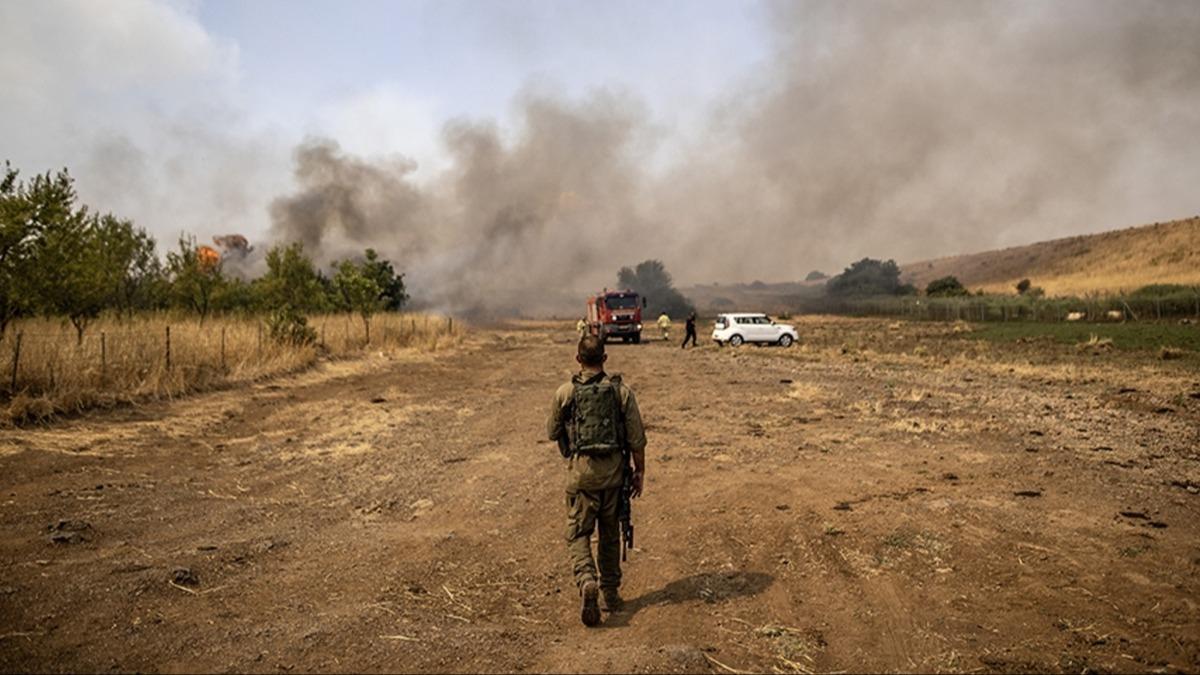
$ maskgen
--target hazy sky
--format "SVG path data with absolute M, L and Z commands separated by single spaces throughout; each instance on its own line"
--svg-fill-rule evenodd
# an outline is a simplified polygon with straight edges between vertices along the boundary
M 398 152 L 417 161 L 421 176 L 444 160 L 440 139 L 442 124 L 455 117 L 490 118 L 508 124 L 517 93 L 532 90 L 581 97 L 598 88 L 627 89 L 648 107 L 655 123 L 667 128 L 693 129 L 710 111 L 713 100 L 763 58 L 768 42 L 763 8 L 753 2 L 521 2 L 252 0 L 10 0 L 0 3 L 0 154 L 27 173 L 67 166 L 76 175 L 82 195 L 97 206 L 131 216 L 162 238 L 173 238 L 181 228 L 207 235 L 234 230 L 261 235 L 268 224 L 266 204 L 290 185 L 291 149 L 307 136 L 332 136 L 347 151 L 374 157 Z M 669 153 L 669 143 L 654 150 Z
M 267 0 L 251 2 L 206 2 L 199 5 L 198 20 L 214 37 L 237 44 L 240 67 L 239 85 L 248 108 L 291 129 L 332 133 L 352 152 L 393 151 L 436 154 L 436 140 L 444 120 L 460 116 L 506 118 L 516 92 L 528 87 L 551 88 L 567 97 L 579 97 L 598 87 L 626 87 L 644 99 L 660 124 L 693 124 L 716 98 L 765 56 L 769 38 L 763 8 L 751 2 L 605 2 L 601 3 L 440 1 L 428 2 L 368 1 L 339 3 L 311 1 Z
M 253 239 L 300 238 L 324 261 L 373 244 L 427 284 L 485 286 L 503 270 L 522 269 L 533 288 L 576 278 L 604 284 L 618 265 L 660 257 L 682 282 L 798 279 L 813 267 L 832 272 L 865 255 L 906 261 L 1193 215 L 1200 211 L 1200 4 L 1194 0 L 871 0 L 701 1 L 687 2 L 188 0 L 0 0 L 0 155 L 28 174 L 69 166 L 87 203 L 134 219 L 168 245 L 183 229 L 202 238 L 238 231 Z

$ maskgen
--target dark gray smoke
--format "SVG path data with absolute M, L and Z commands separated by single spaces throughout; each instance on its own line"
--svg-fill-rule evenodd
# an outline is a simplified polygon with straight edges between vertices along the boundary
M 389 164 L 369 163 L 342 153 L 335 142 L 321 139 L 309 141 L 296 150 L 298 193 L 278 199 L 272 206 L 273 233 L 276 238 L 301 241 L 322 263 L 361 252 L 366 246 L 375 247 L 409 273 L 409 282 L 424 299 L 450 311 L 472 310 L 542 312 L 575 304 L 575 291 L 613 275 L 638 249 L 638 175 L 634 139 L 638 109 L 635 103 L 603 92 L 576 106 L 545 97 L 525 96 L 522 107 L 522 125 L 516 142 L 505 144 L 495 124 L 457 120 L 446 124 L 443 140 L 452 160 L 450 169 L 429 184 L 418 185 L 410 176 L 414 166 L 399 159 Z
M 497 301 L 525 307 L 526 299 L 610 283 L 618 266 L 659 257 L 679 281 L 799 279 L 812 268 L 834 270 L 863 255 L 912 260 L 1189 215 L 1200 211 L 1200 85 L 1200 3 L 1188 1 L 944 2 L 906 0 L 894 2 L 790 2 L 776 6 L 771 22 L 778 29 L 773 60 L 715 106 L 707 133 L 671 154 L 665 169 L 653 171 L 655 127 L 635 101 L 603 92 L 580 102 L 524 96 L 522 124 L 511 143 L 490 123 L 450 121 L 443 137 L 453 162 L 446 174 L 418 187 L 406 163 L 374 164 L 341 154 L 330 141 L 312 141 L 297 150 L 298 193 L 277 200 L 272 211 L 275 237 L 301 240 L 326 260 L 372 245 L 409 270 L 416 289 L 452 310 Z

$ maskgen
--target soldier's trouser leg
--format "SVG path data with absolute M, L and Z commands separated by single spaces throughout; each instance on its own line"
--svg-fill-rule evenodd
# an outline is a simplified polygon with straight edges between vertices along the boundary
M 619 588 L 621 583 L 620 550 L 620 527 L 617 515 L 620 487 L 605 490 L 602 494 L 601 505 L 598 517 L 598 534 L 597 559 L 600 579 L 598 584 L 602 588 Z
M 598 523 L 600 524 L 600 540 L 598 549 L 600 585 L 617 587 L 620 583 L 619 549 L 620 545 L 619 526 L 616 516 L 617 500 L 620 487 L 607 490 L 567 492 L 568 519 L 567 536 L 567 546 L 577 587 L 587 582 L 597 580 L 597 565 L 592 553 L 590 538 Z

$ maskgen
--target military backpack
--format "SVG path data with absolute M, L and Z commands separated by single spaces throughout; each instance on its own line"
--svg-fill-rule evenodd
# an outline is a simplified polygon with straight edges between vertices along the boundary
M 571 408 L 571 452 L 585 455 L 600 456 L 622 451 L 624 444 L 624 427 L 619 394 L 620 376 L 615 374 L 606 381 L 602 372 L 582 383 L 575 380 Z

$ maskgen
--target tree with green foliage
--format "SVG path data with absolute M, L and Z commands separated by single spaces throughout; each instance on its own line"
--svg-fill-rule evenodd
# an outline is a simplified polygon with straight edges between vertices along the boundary
M 901 285 L 900 280 L 900 270 L 894 260 L 882 261 L 865 257 L 846 268 L 843 273 L 832 278 L 826 284 L 826 290 L 828 294 L 836 296 L 871 296 L 908 294 L 912 289 L 911 285 Z
M 155 252 L 155 240 L 147 232 L 134 226 L 131 221 L 119 219 L 107 214 L 98 219 L 94 225 L 102 259 L 100 263 L 106 274 L 105 284 L 112 294 L 109 304 L 119 312 L 130 317 L 135 310 L 156 309 L 165 305 L 166 283 L 163 267 Z
M 925 290 L 927 296 L 936 297 L 947 297 L 964 296 L 969 295 L 969 291 L 962 285 L 956 277 L 952 276 L 947 276 L 931 281 L 927 286 Z
M 168 252 L 166 270 L 170 285 L 172 298 L 175 304 L 197 314 L 202 324 L 214 308 L 214 300 L 225 283 L 220 263 L 214 264 L 209 263 L 200 256 L 195 236 L 181 234 L 178 243 L 178 250 Z
M 328 306 L 327 294 L 312 260 L 305 254 L 302 243 L 296 242 L 291 244 L 272 247 L 266 255 L 267 271 L 256 283 L 262 298 L 268 308 L 274 310 L 288 306 L 301 313 L 320 311 Z
M 618 271 L 618 286 L 633 290 L 646 299 L 648 314 L 654 316 L 663 312 L 676 318 L 685 317 L 695 310 L 693 304 L 674 287 L 672 278 L 662 262 L 658 260 L 647 260 L 637 264 L 635 268 L 623 267 Z
M 46 229 L 42 238 L 43 244 L 38 253 L 38 265 L 52 273 L 38 274 L 38 306 L 42 313 L 54 316 L 66 316 L 77 332 L 77 342 L 81 343 L 87 326 L 110 304 L 117 288 L 112 270 L 108 265 L 98 223 L 100 217 L 92 216 L 78 223 L 73 220 Z
M 82 343 L 85 329 L 111 302 L 115 287 L 102 234 L 102 216 L 88 214 L 86 206 L 75 206 L 76 195 L 70 174 L 64 171 L 53 177 L 48 174 L 34 178 L 25 194 L 38 233 L 28 251 L 30 267 L 24 283 L 26 302 L 43 315 L 66 317 L 75 328 L 78 342 Z
M 26 195 L 26 186 L 18 180 L 19 172 L 6 162 L 0 180 L 0 339 L 4 336 L 8 325 L 12 319 L 29 310 L 30 300 L 25 283 L 31 270 L 31 250 L 40 230 L 40 224 Z
M 811 270 L 806 276 L 804 280 L 810 282 L 823 280 L 828 279 L 828 275 L 818 270 Z
M 339 305 L 348 310 L 359 314 L 363 321 L 367 344 L 370 344 L 370 320 L 373 315 L 387 306 L 383 290 L 375 279 L 370 261 L 356 263 L 350 260 L 345 260 L 335 264 L 335 274 L 333 278 L 333 286 L 337 294 Z
M 76 205 L 75 183 L 67 171 L 36 176 L 27 184 L 17 182 L 18 173 L 7 164 L 0 185 L 0 331 L 17 315 L 34 312 L 67 318 L 75 328 L 80 343 L 88 324 L 109 307 L 127 311 L 154 304 L 149 296 L 162 291 L 162 277 L 153 239 L 144 231 L 112 215 L 89 214 L 86 206 Z
M 388 311 L 400 311 L 409 299 L 403 279 L 404 273 L 398 274 L 394 271 L 391 262 L 380 258 L 374 249 L 369 248 L 364 251 L 364 260 L 361 266 L 362 272 L 366 277 L 374 281 L 380 290 L 380 297 L 383 302 L 382 309 Z
M 1024 296 L 1031 286 L 1031 282 L 1029 278 L 1024 278 L 1017 283 L 1015 287 L 1018 294 Z
M 221 284 L 215 289 L 211 299 L 211 309 L 216 312 L 250 314 L 255 312 L 262 308 L 262 302 L 255 284 L 233 276 L 224 276 Z

